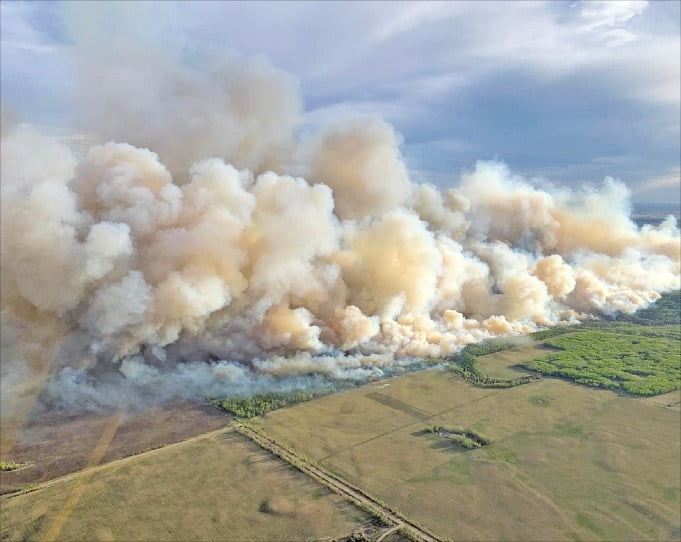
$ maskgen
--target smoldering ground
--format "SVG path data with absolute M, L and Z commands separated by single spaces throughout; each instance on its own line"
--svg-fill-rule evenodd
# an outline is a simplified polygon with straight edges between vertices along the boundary
M 91 48 L 80 59 L 80 91 L 89 93 L 81 112 L 87 128 L 99 142 L 80 158 L 68 146 L 26 124 L 3 120 L 1 222 L 3 415 L 37 374 L 47 375 L 43 401 L 71 409 L 120 408 L 152 404 L 173 397 L 240 394 L 323 384 L 334 379 L 364 379 L 415 358 L 447 356 L 470 343 L 501 335 L 520 335 L 541 328 L 617 312 L 630 313 L 655 301 L 662 292 L 680 287 L 680 234 L 673 217 L 654 227 L 632 223 L 629 188 L 613 179 L 575 191 L 521 178 L 500 162 L 477 162 L 446 190 L 412 181 L 400 152 L 401 138 L 389 124 L 374 118 L 339 119 L 301 145 L 298 134 L 303 104 L 294 78 L 261 60 L 231 56 L 190 68 L 152 49 L 115 49 L 110 45 Z

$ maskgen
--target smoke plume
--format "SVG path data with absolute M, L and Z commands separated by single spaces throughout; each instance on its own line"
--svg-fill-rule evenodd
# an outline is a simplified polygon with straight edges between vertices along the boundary
M 411 181 L 399 148 L 400 136 L 384 121 L 363 118 L 337 121 L 316 136 L 303 178 L 292 174 L 301 104 L 295 81 L 262 61 L 232 57 L 201 72 L 174 64 L 168 59 L 144 52 L 120 71 L 86 56 L 82 79 L 91 93 L 84 116 L 101 141 L 80 158 L 64 144 L 25 124 L 3 128 L 1 198 L 2 336 L 3 396 L 24 387 L 8 384 L 23 375 L 47 374 L 46 399 L 73 409 L 148 405 L 171 397 L 242 394 L 324 383 L 330 379 L 363 379 L 416 358 L 448 356 L 467 344 L 500 335 L 519 335 L 541 328 L 619 312 L 630 313 L 656 300 L 663 291 L 680 288 L 680 233 L 673 217 L 658 226 L 637 227 L 630 218 L 629 188 L 614 180 L 578 190 L 536 185 L 515 175 L 501 162 L 479 162 L 447 190 Z

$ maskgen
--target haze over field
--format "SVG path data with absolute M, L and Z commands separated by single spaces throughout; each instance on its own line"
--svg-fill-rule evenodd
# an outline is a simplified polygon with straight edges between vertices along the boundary
M 517 176 L 502 161 L 477 161 L 448 189 L 412 180 L 400 149 L 402 138 L 390 124 L 375 117 L 341 117 L 305 139 L 298 134 L 304 112 L 297 80 L 261 58 L 211 54 L 191 68 L 145 43 L 100 42 L 95 35 L 80 32 L 76 24 L 79 114 L 97 141 L 82 158 L 60 140 L 2 115 L 2 348 L 3 402 L 48 365 L 51 371 L 44 401 L 73 409 L 121 408 L 150 404 L 167 398 L 238 394 L 321 383 L 328 379 L 363 379 L 414 358 L 446 356 L 473 342 L 645 307 L 663 292 L 681 287 L 681 236 L 673 216 L 656 226 L 636 226 L 631 219 L 630 188 L 615 179 L 571 189 Z M 51 351 L 43 342 L 56 343 L 54 359 L 43 359 L 35 353 Z

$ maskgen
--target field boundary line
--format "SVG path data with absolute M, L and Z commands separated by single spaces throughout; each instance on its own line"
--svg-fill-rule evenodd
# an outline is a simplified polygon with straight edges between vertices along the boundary
M 308 459 L 304 458 L 300 453 L 286 447 L 264 432 L 242 422 L 232 422 L 232 426 L 237 432 L 246 437 L 261 447 L 285 461 L 298 470 L 326 486 L 330 489 L 382 521 L 392 525 L 414 539 L 425 542 L 441 542 L 445 540 L 418 523 L 408 518 L 401 513 L 332 472 Z
M 5 500 L 10 499 L 36 491 L 92 473 L 93 474 L 135 460 L 142 459 L 147 456 L 162 452 L 177 447 L 223 434 L 231 431 L 232 427 L 227 423 L 224 427 L 180 441 L 167 444 L 135 454 L 131 455 L 95 466 L 88 466 L 83 469 L 40 483 L 35 486 L 0 496 L 0 500 Z
M 406 424 L 402 425 L 380 434 L 352 445 L 340 449 L 317 460 L 320 463 L 324 462 L 342 453 L 401 430 L 410 426 L 422 423 L 432 418 L 452 411 L 477 401 L 484 399 L 502 391 L 507 391 L 513 388 L 503 388 L 492 391 L 483 396 L 457 405 L 433 414 L 428 417 L 421 420 L 415 420 Z

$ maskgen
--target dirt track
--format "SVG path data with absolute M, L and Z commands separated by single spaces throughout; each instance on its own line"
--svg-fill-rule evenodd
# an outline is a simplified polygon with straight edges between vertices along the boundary
M 419 525 L 395 513 L 378 501 L 336 475 L 319 466 L 315 465 L 284 448 L 272 439 L 261 434 L 243 424 L 235 422 L 233 426 L 236 431 L 250 439 L 260 446 L 273 453 L 303 472 L 311 476 L 345 498 L 358 502 L 371 511 L 388 519 L 399 529 L 408 529 L 412 535 L 425 542 L 439 542 L 443 540 Z

